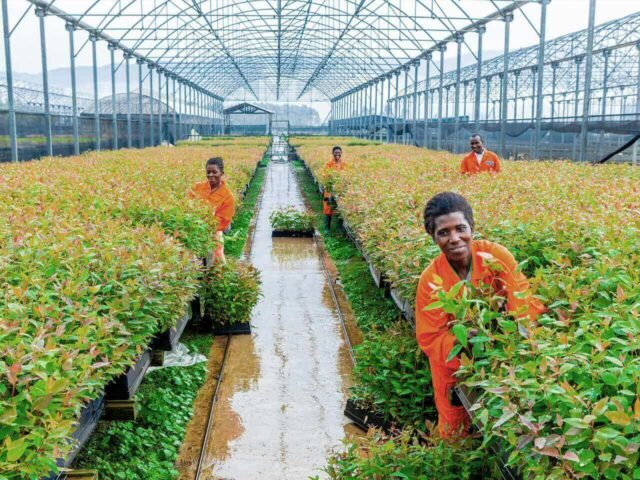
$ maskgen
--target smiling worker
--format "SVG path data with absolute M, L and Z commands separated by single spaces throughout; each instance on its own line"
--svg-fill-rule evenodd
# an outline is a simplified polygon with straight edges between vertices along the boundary
M 194 185 L 190 194 L 191 198 L 199 198 L 205 201 L 211 208 L 218 221 L 218 226 L 215 235 L 218 244 L 214 253 L 214 260 L 221 260 L 225 262 L 223 234 L 229 231 L 231 222 L 235 212 L 235 200 L 224 178 L 224 162 L 222 158 L 218 157 L 213 157 L 208 160 L 206 164 L 206 181 L 199 182 Z
M 481 172 L 486 172 L 499 173 L 501 169 L 500 161 L 498 157 L 495 153 L 485 149 L 482 137 L 478 134 L 473 134 L 470 138 L 470 145 L 472 151 L 463 158 L 460 167 L 460 172 L 463 174 L 473 174 Z
M 517 268 L 517 263 L 512 254 L 503 246 L 484 240 L 473 240 L 474 225 L 473 212 L 465 198 L 458 194 L 445 191 L 436 195 L 427 202 L 424 212 L 424 224 L 426 231 L 440 248 L 441 252 L 423 272 L 419 281 L 416 299 L 416 336 L 419 345 L 429 358 L 436 406 L 439 415 L 438 428 L 441 438 L 465 434 L 470 420 L 463 406 L 452 406 L 452 389 L 457 381 L 454 375 L 461 363 L 458 356 L 447 362 L 448 357 L 457 340 L 450 330 L 454 317 L 439 308 L 425 310 L 431 303 L 439 301 L 435 292 L 439 287 L 448 292 L 458 281 L 465 280 L 476 286 L 482 283 L 490 285 L 496 294 L 506 299 L 506 311 L 520 320 L 525 328 L 546 308 L 530 293 L 529 281 Z M 467 337 L 472 338 L 478 334 L 477 329 L 470 328 Z

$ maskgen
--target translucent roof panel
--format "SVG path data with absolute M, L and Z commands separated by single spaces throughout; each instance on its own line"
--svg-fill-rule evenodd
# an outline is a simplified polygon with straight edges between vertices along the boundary
M 500 18 L 503 10 L 517 8 L 531 0 L 239 0 L 28 0 L 33 3 L 52 6 L 52 14 L 61 14 L 117 41 L 120 45 L 219 96 L 226 97 L 244 88 L 248 97 L 260 99 L 297 100 L 314 91 L 319 95 L 333 97 L 409 62 L 440 42 L 452 39 L 456 33 L 488 18 Z

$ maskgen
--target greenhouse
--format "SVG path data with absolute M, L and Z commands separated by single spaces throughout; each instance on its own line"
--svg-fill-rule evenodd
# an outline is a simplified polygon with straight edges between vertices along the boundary
M 623 0 L 0 0 L 3 35 L 0 89 L 0 480 L 311 480 L 640 479 L 640 3 Z

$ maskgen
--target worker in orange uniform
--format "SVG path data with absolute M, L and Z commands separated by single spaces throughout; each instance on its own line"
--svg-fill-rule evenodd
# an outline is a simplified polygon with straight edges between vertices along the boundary
M 323 202 L 324 224 L 324 230 L 326 234 L 330 232 L 332 218 L 335 213 L 335 201 L 332 194 L 326 186 L 323 191 Z M 345 168 L 345 164 L 342 160 L 342 148 L 339 146 L 334 146 L 332 150 L 332 158 L 325 164 L 325 168 L 329 170 L 342 170 Z
M 460 167 L 460 172 L 463 174 L 475 174 L 481 172 L 486 172 L 499 173 L 501 169 L 500 161 L 498 157 L 495 153 L 485 149 L 483 144 L 483 140 L 479 134 L 473 134 L 470 138 L 470 145 L 472 151 L 463 158 Z
M 509 251 L 501 245 L 484 240 L 473 240 L 474 222 L 472 208 L 463 196 L 451 192 L 444 192 L 436 195 L 427 202 L 424 212 L 424 224 L 426 230 L 442 251 L 423 272 L 419 281 L 416 299 L 416 335 L 419 346 L 429 358 L 436 406 L 438 413 L 438 431 L 442 438 L 465 434 L 470 420 L 463 406 L 452 405 L 457 398 L 452 390 L 456 383 L 455 374 L 461 364 L 459 358 L 447 359 L 457 340 L 449 330 L 454 317 L 440 308 L 424 309 L 437 300 L 436 289 L 448 291 L 458 282 L 465 280 L 476 286 L 482 283 L 490 285 L 496 294 L 506 299 L 506 311 L 518 319 L 520 334 L 527 336 L 527 328 L 545 308 L 530 292 L 529 280 L 517 269 L 517 262 Z M 468 329 L 468 337 L 472 338 L 478 334 L 477 329 Z
M 218 221 L 218 226 L 215 235 L 217 246 L 214 252 L 214 260 L 218 260 L 225 261 L 224 252 L 224 248 L 223 233 L 227 233 L 230 229 L 231 222 L 235 212 L 235 200 L 224 179 L 224 160 L 219 157 L 209 158 L 206 164 L 206 181 L 196 183 L 193 187 L 189 195 L 193 198 L 199 198 L 207 202 Z

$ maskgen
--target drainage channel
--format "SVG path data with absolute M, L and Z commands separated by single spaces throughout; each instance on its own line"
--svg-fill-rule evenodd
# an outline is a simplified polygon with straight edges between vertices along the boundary
M 201 479 L 302 479 L 319 474 L 330 452 L 340 448 L 342 439 L 353 431 L 343 413 L 352 366 L 349 347 L 344 335 L 340 315 L 319 254 L 319 245 L 311 238 L 272 238 L 269 217 L 271 212 L 280 207 L 290 205 L 304 209 L 296 178 L 288 163 L 270 162 L 267 173 L 249 259 L 262 272 L 263 296 L 253 312 L 251 336 L 237 336 L 230 339 L 224 373 L 219 386 L 211 423 L 211 432 L 203 453 Z M 274 152 L 286 154 L 284 139 L 274 138 Z

